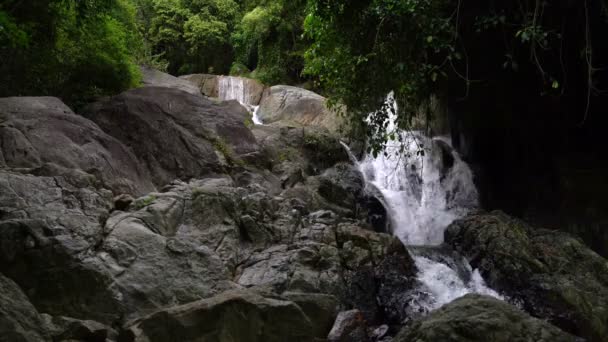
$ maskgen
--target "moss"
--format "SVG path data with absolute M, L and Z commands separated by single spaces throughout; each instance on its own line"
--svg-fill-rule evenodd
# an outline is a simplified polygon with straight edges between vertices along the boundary
M 251 129 L 254 125 L 252 118 L 249 118 L 249 117 L 245 119 L 243 123 L 244 123 L 245 126 L 249 129 Z
M 157 198 L 155 195 L 151 194 L 144 197 L 139 198 L 134 202 L 133 206 L 138 210 L 148 206 L 154 202 Z
M 230 147 L 222 138 L 218 137 L 213 140 L 213 145 L 215 149 L 223 155 L 227 163 L 231 166 L 245 166 L 245 162 L 241 159 L 235 156 L 235 154 L 231 147 Z

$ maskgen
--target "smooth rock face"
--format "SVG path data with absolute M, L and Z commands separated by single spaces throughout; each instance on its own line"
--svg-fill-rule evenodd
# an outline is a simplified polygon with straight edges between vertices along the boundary
M 256 106 L 260 103 L 265 87 L 264 85 L 253 79 L 233 76 L 218 76 L 218 97 L 223 100 L 229 100 L 233 99 L 237 100 L 241 103 L 251 106 Z
M 426 317 L 413 322 L 410 326 L 403 329 L 392 341 L 397 342 L 408 342 L 413 341 L 424 342 L 447 341 L 445 342 L 477 341 L 481 342 L 492 341 L 496 342 L 531 341 L 573 342 L 580 340 L 575 337 L 564 332 L 542 320 L 534 318 L 513 306 L 492 297 L 469 294 L 454 301 L 431 313 Z
M 122 94 L 94 104 L 86 109 L 84 115 L 94 121 L 108 133 L 128 146 L 151 173 L 154 183 L 159 186 L 163 186 L 175 179 L 186 180 L 192 178 L 225 171 L 226 164 L 238 163 L 239 159 L 255 153 L 258 148 L 255 138 L 244 124 L 249 117 L 248 112 L 235 101 L 227 102 L 218 102 L 192 95 L 182 91 L 168 88 L 148 87 L 128 91 Z
M 342 121 L 336 113 L 327 108 L 325 98 L 313 92 L 300 88 L 290 86 L 278 85 L 266 89 L 260 103 L 258 115 L 263 122 L 267 124 L 281 121 L 310 126 L 317 126 L 324 127 L 332 131 L 338 131 Z
M 543 229 L 534 229 L 522 221 L 510 217 L 501 212 L 474 214 L 453 223 L 446 231 L 445 241 L 468 258 L 472 267 L 478 268 L 490 286 L 521 304 L 525 310 L 534 316 L 547 319 L 552 323 L 564 330 L 592 341 L 604 341 L 608 339 L 608 261 L 589 249 L 579 240 L 565 233 Z
M 201 93 L 206 96 L 210 97 L 219 98 L 219 89 L 218 84 L 219 76 L 210 74 L 192 74 L 190 75 L 184 75 L 179 77 L 179 78 L 190 82 L 194 84 L 199 87 Z
M 40 342 L 49 340 L 49 336 L 43 328 L 43 322 L 42 318 L 19 287 L 11 280 L 0 274 L 0 341 Z
M 196 83 L 193 82 L 187 79 L 179 78 L 146 66 L 142 66 L 141 69 L 143 78 L 142 79 L 143 87 L 165 87 L 184 91 L 201 98 L 201 92 Z
M 60 175 L 77 172 L 95 176 L 103 185 L 117 193 L 128 193 L 140 195 L 154 190 L 149 174 L 138 163 L 134 155 L 118 140 L 105 133 L 93 122 L 75 114 L 57 98 L 45 97 L 14 97 L 12 98 L 0 98 L 0 166 L 29 169 L 33 173 L 50 176 Z
M 226 292 L 214 297 L 180 306 L 159 311 L 133 323 L 129 327 L 121 336 L 120 342 L 135 341 L 140 342 L 189 341 L 220 341 L 281 342 L 285 341 L 306 342 L 313 340 L 311 322 L 301 309 L 293 302 L 263 297 L 251 291 L 240 290 Z

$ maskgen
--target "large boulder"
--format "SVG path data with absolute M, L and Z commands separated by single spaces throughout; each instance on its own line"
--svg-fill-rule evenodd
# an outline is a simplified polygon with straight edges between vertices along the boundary
M 522 305 L 525 310 L 534 316 L 547 319 L 552 323 L 566 331 L 593 341 L 604 341 L 608 339 L 608 261 L 589 249 L 579 240 L 565 233 L 550 230 L 533 228 L 522 221 L 499 212 L 473 214 L 452 224 L 445 233 L 445 242 L 468 258 L 472 267 L 479 269 L 490 286 Z
M 437 341 L 454 342 L 466 341 L 471 342 L 482 342 L 491 341 L 496 342 L 531 341 L 574 342 L 578 339 L 542 320 L 534 318 L 513 306 L 492 297 L 473 294 L 469 294 L 454 301 L 418 320 L 402 330 L 393 340 L 393 342 L 433 342 Z
M 266 124 L 277 122 L 285 122 L 308 126 L 319 126 L 324 127 L 332 131 L 337 131 L 340 127 L 342 121 L 336 112 L 327 108 L 325 98 L 313 92 L 304 89 L 291 86 L 279 85 L 265 89 L 258 112 L 259 118 Z
M 48 341 L 49 337 L 47 333 L 43 328 L 43 319 L 18 286 L 11 280 L 0 274 L 0 341 L 31 342 L 37 342 Z
M 181 79 L 188 81 L 197 85 L 203 95 L 224 100 L 237 100 L 243 104 L 254 106 L 258 105 L 262 98 L 265 88 L 263 84 L 253 79 L 243 77 L 231 76 L 225 76 L 206 74 L 191 74 L 178 77 Z
M 129 324 L 120 337 L 120 342 L 211 341 L 254 342 L 280 342 L 284 341 L 305 342 L 312 341 L 314 337 L 312 325 L 310 320 L 298 305 L 290 301 L 268 298 L 251 291 L 239 290 L 225 292 L 211 298 L 179 306 L 161 310 Z
M 223 100 L 227 100 L 234 99 L 246 105 L 254 106 L 259 105 L 265 89 L 264 85 L 255 80 L 243 77 L 227 76 L 218 76 L 218 97 Z
M 210 97 L 219 98 L 219 89 L 218 84 L 219 76 L 210 74 L 191 74 L 187 75 L 179 76 L 179 78 L 190 82 L 194 84 L 199 87 L 201 93 L 206 96 Z
M 96 177 L 106 187 L 117 193 L 125 192 L 140 195 L 154 190 L 149 174 L 139 165 L 134 155 L 116 139 L 105 133 L 93 122 L 75 114 L 57 98 L 45 97 L 14 97 L 12 98 L 0 98 L 0 167 L 27 169 L 34 173 L 52 176 L 68 173 L 87 173 Z
M 109 322 L 117 318 L 119 305 L 116 294 L 111 288 L 112 280 L 110 274 L 96 267 L 91 263 L 92 249 L 102 241 L 103 233 L 101 223 L 108 217 L 111 206 L 112 194 L 106 190 L 98 190 L 91 186 L 86 186 L 83 179 L 79 183 L 65 177 L 39 177 L 0 170 L 0 271 L 15 281 L 27 294 L 36 307 L 43 312 L 81 318 L 91 318 Z
M 91 105 L 84 111 L 84 115 L 94 121 L 108 133 L 128 146 L 149 170 L 156 185 L 163 186 L 175 179 L 188 179 L 214 173 L 224 173 L 226 164 L 239 165 L 243 163 L 242 158 L 256 159 L 257 141 L 245 124 L 249 117 L 249 112 L 235 101 L 227 102 L 219 102 L 189 94 L 175 89 L 155 87 L 148 87 L 131 90 Z
M 197 84 L 187 79 L 179 78 L 147 66 L 141 66 L 142 78 L 142 83 L 144 87 L 164 87 L 171 88 L 187 92 L 198 97 L 201 97 L 201 92 Z

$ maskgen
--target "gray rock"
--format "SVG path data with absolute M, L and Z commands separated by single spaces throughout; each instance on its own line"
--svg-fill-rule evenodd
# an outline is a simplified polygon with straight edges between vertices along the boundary
M 195 84 L 199 88 L 201 93 L 206 96 L 210 97 L 219 98 L 219 90 L 218 83 L 219 77 L 218 75 L 204 74 L 191 74 L 180 76 L 179 78 L 190 82 Z
M 500 342 L 523 341 L 539 341 L 572 342 L 577 341 L 577 338 L 564 332 L 544 321 L 534 318 L 513 306 L 492 297 L 469 294 L 454 301 L 431 313 L 426 317 L 416 321 L 404 329 L 395 337 L 394 342 L 405 342 L 414 341 L 425 342 L 444 341 L 448 342 L 473 341 L 485 342 L 490 341 Z
M 230 99 L 234 99 L 232 96 L 242 94 L 242 98 L 235 98 L 244 104 L 251 106 L 257 106 L 262 98 L 265 87 L 264 85 L 253 79 L 233 76 L 218 76 L 218 97 L 223 100 Z
M 244 124 L 249 115 L 244 108 L 234 101 L 230 102 L 217 102 L 173 89 L 153 87 L 148 87 L 128 91 L 117 96 L 95 103 L 86 109 L 84 115 L 97 123 L 108 133 L 128 146 L 149 170 L 156 185 L 163 186 L 178 178 L 183 180 L 215 173 L 225 173 L 226 163 L 237 166 L 243 163 L 241 159 L 258 151 L 258 146 L 255 138 Z
M 293 302 L 269 298 L 265 298 L 260 295 L 250 291 L 240 290 L 225 292 L 211 298 L 159 311 L 129 324 L 121 336 L 120 341 L 143 341 L 148 342 L 163 341 L 217 341 L 252 342 L 313 341 L 313 331 L 311 322 L 301 309 Z
M 80 188 L 70 183 L 68 179 L 61 177 L 38 177 L 13 173 L 0 170 L 0 271 L 19 284 L 39 310 L 53 314 L 75 317 L 88 317 L 104 321 L 112 321 L 120 312 L 118 302 L 113 291 L 110 287 L 112 280 L 110 274 L 96 268 L 89 261 L 91 257 L 90 250 L 101 242 L 103 232 L 100 222 L 106 218 L 112 205 L 112 194 L 108 191 L 88 187 Z
M 339 313 L 331 330 L 327 337 L 328 342 L 362 342 L 371 341 L 367 335 L 367 325 L 362 313 L 358 310 L 354 309 L 353 310 L 345 311 Z
M 190 80 L 176 77 L 171 75 L 146 66 L 141 66 L 142 78 L 142 83 L 144 87 L 162 87 L 171 88 L 186 92 L 196 96 L 201 97 L 201 92 L 196 83 L 191 82 Z
M 13 342 L 13 341 L 26 342 L 34 342 L 49 341 L 49 336 L 43 327 L 43 319 L 18 286 L 11 280 L 0 274 L 0 341 Z
M 45 97 L 15 97 L 11 98 L 0 98 L 0 153 L 3 165 L 13 168 L 27 168 L 30 172 L 49 176 L 64 175 L 74 168 L 78 172 L 85 172 L 96 177 L 106 187 L 118 193 L 142 194 L 154 190 L 149 174 L 140 166 L 135 157 L 122 143 L 102 131 L 95 123 L 75 114 L 57 98 Z
M 264 123 L 271 123 L 280 122 L 296 124 L 308 126 L 318 126 L 326 128 L 332 131 L 337 131 L 342 123 L 342 119 L 333 111 L 328 109 L 326 105 L 326 99 L 316 93 L 300 88 L 282 85 L 276 85 L 265 90 L 259 108 L 258 115 Z
M 520 303 L 525 310 L 534 316 L 547 319 L 553 324 L 570 333 L 595 341 L 602 341 L 608 339 L 608 261 L 589 249 L 579 240 L 565 233 L 543 229 L 535 229 L 521 221 L 510 217 L 501 212 L 473 214 L 452 224 L 445 233 L 445 241 L 455 249 L 468 258 L 472 267 L 478 268 L 490 286 L 511 298 L 515 302 Z
M 297 304 L 311 321 L 313 330 L 312 331 L 314 336 L 318 338 L 325 338 L 331 329 L 337 315 L 337 310 L 339 303 L 336 297 L 330 295 L 314 293 L 292 292 L 285 292 L 280 296 Z
M 86 320 L 80 320 L 67 317 L 59 316 L 54 317 L 43 313 L 44 326 L 51 336 L 53 341 L 75 341 L 98 342 L 114 341 L 117 337 L 118 333 L 110 327 L 94 321 Z

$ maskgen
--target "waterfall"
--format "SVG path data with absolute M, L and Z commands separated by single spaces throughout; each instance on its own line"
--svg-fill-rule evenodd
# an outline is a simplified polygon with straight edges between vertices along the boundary
M 473 181 L 473 172 L 452 147 L 448 137 L 427 137 L 422 132 L 397 130 L 395 122 L 395 115 L 389 115 L 386 131 L 395 133 L 396 139 L 388 142 L 384 151 L 377 156 L 367 155 L 359 162 L 353 157 L 363 175 L 366 184 L 372 183 L 383 195 L 391 221 L 392 233 L 408 246 L 419 270 L 418 279 L 422 286 L 420 290 L 424 295 L 416 301 L 420 311 L 428 312 L 468 293 L 481 293 L 501 298 L 496 292 L 488 288 L 477 270 L 473 270 L 464 258 L 442 248 L 436 247 L 443 243 L 443 234 L 448 225 L 478 206 L 478 194 Z M 427 246 L 422 249 L 415 246 Z
M 236 100 L 248 110 L 252 115 L 252 120 L 254 124 L 259 125 L 263 124 L 258 115 L 259 105 L 254 105 L 250 102 L 251 96 L 249 92 L 249 87 L 247 87 L 246 80 L 240 77 L 224 76 L 220 76 L 218 84 L 218 93 L 220 100 Z

